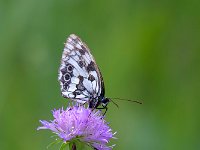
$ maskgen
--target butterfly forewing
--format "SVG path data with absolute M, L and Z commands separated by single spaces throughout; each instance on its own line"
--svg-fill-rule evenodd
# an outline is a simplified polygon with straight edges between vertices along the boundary
M 83 43 L 80 38 L 73 34 L 68 37 L 68 38 L 65 44 L 65 45 L 62 56 L 61 63 L 59 70 L 59 74 L 58 79 L 60 83 L 61 87 L 61 92 L 64 97 L 71 99 L 80 103 L 84 103 L 92 99 L 94 99 L 100 96 L 100 95 L 104 95 L 104 88 L 103 79 L 94 59 L 90 52 L 90 51 L 86 44 Z

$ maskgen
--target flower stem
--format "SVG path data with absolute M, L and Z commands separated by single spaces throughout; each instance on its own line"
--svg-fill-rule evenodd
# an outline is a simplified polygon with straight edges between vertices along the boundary
M 73 141 L 72 150 L 76 150 L 76 145 Z

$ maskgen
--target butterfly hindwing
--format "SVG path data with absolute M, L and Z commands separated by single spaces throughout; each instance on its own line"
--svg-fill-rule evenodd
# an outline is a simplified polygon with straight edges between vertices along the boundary
M 64 97 L 69 98 L 76 101 L 80 103 L 84 103 L 88 101 L 92 98 L 98 97 L 99 96 L 103 93 L 104 95 L 104 89 L 103 80 L 99 70 L 93 57 L 91 54 L 89 49 L 86 44 L 83 43 L 80 38 L 79 39 L 76 35 L 72 34 L 73 35 L 70 35 L 65 44 L 65 45 L 62 56 L 61 63 L 59 70 L 59 75 L 58 79 L 60 82 L 61 88 L 61 92 Z

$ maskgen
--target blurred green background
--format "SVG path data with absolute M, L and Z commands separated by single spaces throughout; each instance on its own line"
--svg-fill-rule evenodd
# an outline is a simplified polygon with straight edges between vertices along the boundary
M 196 150 L 200 149 L 199 135 L 200 123 L 200 55 L 200 1 L 190 0 L 175 1 L 121 0 L 100 1 L 88 0 L 50 0 L 46 1 L 32 0 L 0 0 L 0 7 L 0 124 L 0 150 L 44 150 L 49 143 L 53 141 L 51 131 L 36 131 L 40 119 L 52 119 L 51 113 L 52 109 L 67 105 L 67 100 L 61 97 L 59 84 L 57 80 L 57 71 L 60 64 L 61 55 L 66 37 L 73 33 L 77 34 L 90 48 L 100 68 L 104 78 L 106 89 L 106 96 L 142 100 L 145 104 L 139 105 L 134 103 L 115 101 L 120 106 L 119 110 L 111 102 L 106 117 L 114 131 L 118 131 L 116 140 L 111 141 L 117 144 L 114 149 L 119 150 L 131 149 L 136 150 Z M 49 149 L 58 149 L 58 147 L 53 147 Z

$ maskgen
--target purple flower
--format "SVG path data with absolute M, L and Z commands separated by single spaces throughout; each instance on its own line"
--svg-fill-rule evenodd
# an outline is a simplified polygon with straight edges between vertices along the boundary
M 44 120 L 40 121 L 42 125 L 42 126 L 37 129 L 48 129 L 52 131 L 60 137 L 63 141 L 64 142 L 69 142 L 77 139 L 81 142 L 83 142 L 97 150 L 108 150 L 112 149 L 113 146 L 107 146 L 107 144 L 111 138 L 116 138 L 112 136 L 116 133 L 112 133 L 112 131 L 108 124 L 104 119 L 101 112 L 96 110 L 92 110 L 83 106 L 71 106 L 66 109 L 65 111 L 62 107 L 62 109 L 54 110 L 53 112 L 54 120 L 49 122 Z

